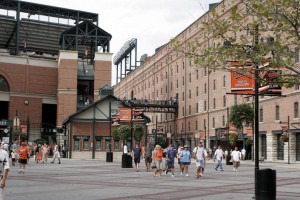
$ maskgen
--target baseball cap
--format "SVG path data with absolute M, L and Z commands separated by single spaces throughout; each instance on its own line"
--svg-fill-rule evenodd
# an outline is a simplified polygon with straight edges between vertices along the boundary
M 170 147 L 174 147 L 174 144 L 170 144 Z

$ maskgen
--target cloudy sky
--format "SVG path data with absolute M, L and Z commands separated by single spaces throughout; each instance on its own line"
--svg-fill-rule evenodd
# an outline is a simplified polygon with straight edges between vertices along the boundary
M 107 31 L 112 35 L 111 46 L 111 52 L 115 54 L 121 49 L 125 42 L 133 38 L 137 38 L 137 42 L 138 60 L 142 54 L 153 55 L 156 48 L 168 42 L 173 37 L 177 35 L 207 11 L 210 3 L 220 2 L 222 0 L 25 0 L 23 1 L 31 2 L 79 10 L 91 12 L 99 14 L 99 27 Z M 114 86 L 114 79 L 112 84 Z M 115 77 L 113 74 L 113 80 Z

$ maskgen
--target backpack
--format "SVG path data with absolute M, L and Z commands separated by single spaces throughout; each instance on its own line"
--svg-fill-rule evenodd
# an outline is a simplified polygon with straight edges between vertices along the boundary
M 197 155 L 198 147 L 197 145 L 196 149 L 197 150 L 192 152 L 192 157 L 195 159 L 197 159 Z

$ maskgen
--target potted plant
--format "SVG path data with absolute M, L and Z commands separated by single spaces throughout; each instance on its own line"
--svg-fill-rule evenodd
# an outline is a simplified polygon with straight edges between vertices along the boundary
M 135 141 L 141 141 L 141 140 L 143 136 L 144 129 L 142 125 L 140 124 L 138 124 L 134 126 L 134 137 Z

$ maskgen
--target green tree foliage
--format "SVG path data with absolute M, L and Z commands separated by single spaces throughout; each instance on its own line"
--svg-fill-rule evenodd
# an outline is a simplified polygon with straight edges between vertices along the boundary
M 231 107 L 231 109 L 229 117 L 229 123 L 239 130 L 242 130 L 244 126 L 248 127 L 253 125 L 254 119 L 254 112 L 252 107 L 248 104 L 244 103 L 244 104 L 235 105 Z
M 131 130 L 129 126 L 127 125 L 123 125 L 118 128 L 119 135 L 122 140 L 128 140 L 130 138 L 131 134 Z
M 180 38 L 171 40 L 175 50 L 184 53 L 184 55 L 192 59 L 197 66 L 204 68 L 208 68 L 209 72 L 216 69 L 224 70 L 228 70 L 228 61 L 238 61 L 243 64 L 248 63 L 253 63 L 260 65 L 266 61 L 270 62 L 270 66 L 280 66 L 283 71 L 276 80 L 277 84 L 289 87 L 300 83 L 299 75 L 300 69 L 296 64 L 299 56 L 300 42 L 300 5 L 299 0 L 247 0 L 235 1 L 225 0 L 221 3 L 216 8 L 211 10 L 206 16 L 202 18 L 203 22 L 199 25 L 199 34 L 192 40 L 187 43 Z M 262 82 L 263 80 L 257 80 Z
M 233 147 L 235 146 L 238 139 L 238 135 L 234 133 L 230 133 L 228 137 L 228 142 L 232 148 Z
M 134 139 L 137 141 L 141 141 L 142 138 L 144 133 L 143 134 L 144 129 L 142 125 L 140 124 L 138 124 L 134 126 Z
M 113 129 L 111 133 L 112 137 L 115 138 L 115 139 L 120 137 L 119 134 L 119 130 L 117 129 Z

